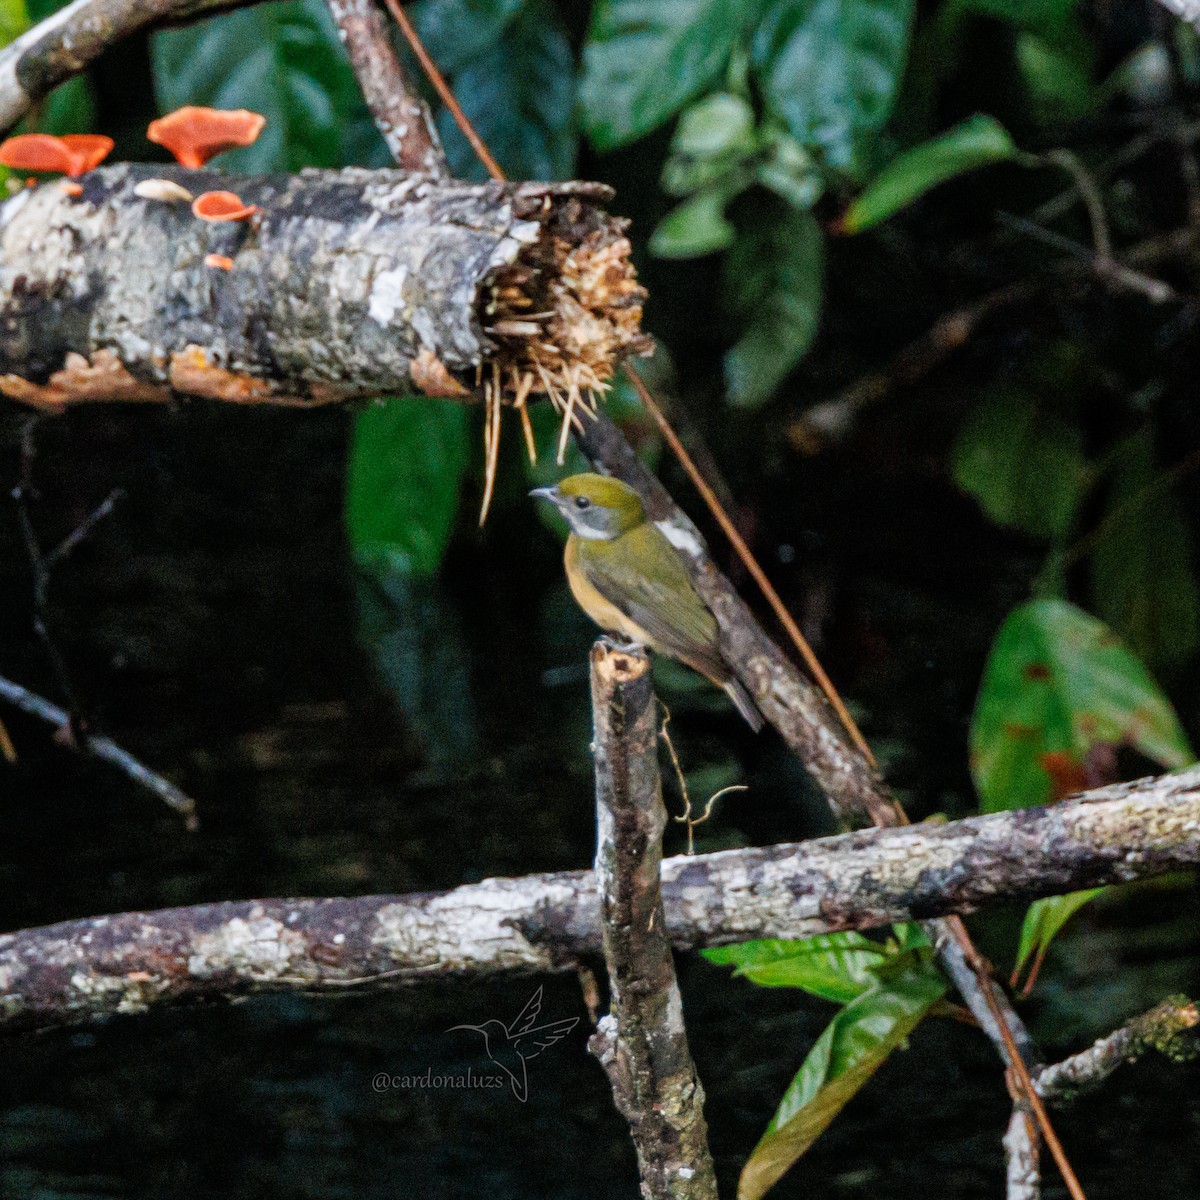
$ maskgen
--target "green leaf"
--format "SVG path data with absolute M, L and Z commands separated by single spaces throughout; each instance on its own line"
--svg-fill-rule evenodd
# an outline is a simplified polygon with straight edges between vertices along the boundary
M 993 522 L 1048 540 L 1065 535 L 1084 491 L 1088 475 L 1081 430 L 1052 411 L 1031 389 L 1002 389 L 978 406 L 959 433 L 953 457 L 955 479 L 959 486 L 973 495 Z
M 684 110 L 671 142 L 671 152 L 663 167 L 662 182 L 664 190 L 673 195 L 685 196 L 697 191 L 719 187 L 730 197 L 752 182 L 753 174 L 748 162 L 757 154 L 758 147 L 753 110 L 743 98 L 725 93 L 717 93 Z
M 0 0 L 0 46 L 6 45 L 28 29 L 30 24 L 29 17 L 24 0 Z
M 901 1046 L 932 1005 L 946 993 L 948 983 L 926 957 L 845 1005 L 820 1037 L 784 1095 L 769 1126 L 744 1167 L 738 1184 L 738 1200 L 759 1200 L 808 1149 L 893 1050 Z
M 818 329 L 823 291 L 823 233 L 810 212 L 786 208 L 776 200 L 767 212 L 757 211 L 737 236 L 726 262 L 726 296 L 743 332 L 724 362 L 729 399 L 738 406 L 755 407 L 766 401 L 811 345 Z
M 868 139 L 882 128 L 891 112 L 905 65 L 913 13 L 913 0 L 768 0 L 765 15 L 753 39 L 752 58 L 769 108 L 786 120 L 793 134 L 806 146 L 818 148 L 829 166 L 860 177 L 867 163 Z
M 766 155 L 760 163 L 757 172 L 758 181 L 797 209 L 810 209 L 823 194 L 825 184 L 822 173 L 813 158 L 796 139 L 782 129 L 768 126 L 761 135 Z
M 384 165 L 390 161 L 382 139 L 375 133 L 359 89 L 325 4 L 318 0 L 292 0 L 288 3 L 262 6 L 221 15 L 185 28 L 157 33 L 152 40 L 152 62 L 157 100 L 163 112 L 188 104 L 251 109 L 267 117 L 266 128 L 254 145 L 222 155 L 218 164 L 234 172 L 294 171 L 306 166 L 337 167 L 354 159 L 365 165 Z
M 524 0 L 422 0 L 405 8 L 428 52 L 444 74 L 453 75 L 475 60 L 488 56 L 522 8 Z
M 1043 898 L 1032 903 L 1027 910 L 1024 920 L 1014 970 L 1021 973 L 1031 956 L 1043 954 L 1064 924 L 1087 903 L 1106 889 L 1101 887 L 1079 891 L 1060 896 Z
M 360 563 L 387 562 L 390 570 L 426 577 L 437 570 L 453 529 L 463 475 L 469 460 L 469 408 L 444 399 L 411 396 L 393 398 L 360 414 L 356 422 L 347 481 L 346 520 L 353 550 Z
M 1044 125 L 1055 125 L 1083 119 L 1095 109 L 1098 91 L 1093 82 L 1093 49 L 1091 41 L 1079 28 L 1069 26 L 1050 37 L 1034 32 L 1022 32 L 1016 36 L 1014 48 L 1017 66 L 1024 84 L 1030 110 L 1035 120 Z
M 858 233 L 888 218 L 940 184 L 958 175 L 989 164 L 1013 158 L 1017 150 L 1006 130 L 993 118 L 979 113 L 948 131 L 902 154 L 883 170 L 850 206 L 842 221 L 842 229 L 848 233 Z
M 733 243 L 736 232 L 734 226 L 726 219 L 724 210 L 730 198 L 723 190 L 714 189 L 699 192 L 676 207 L 655 228 L 649 243 L 651 253 L 662 258 L 687 258 L 700 256 L 724 249 Z
M 625 145 L 662 124 L 721 75 L 742 33 L 745 12 L 737 0 L 596 0 L 584 53 L 580 96 L 584 128 L 597 149 L 608 150 Z
M 425 762 L 424 779 L 454 782 L 479 759 L 477 720 L 471 671 L 471 656 L 458 610 L 438 589 L 436 581 L 413 577 L 403 563 L 378 560 L 355 574 L 359 618 L 358 639 L 370 654 L 378 672 L 420 742 Z
M 738 156 L 753 152 L 755 148 L 755 122 L 753 109 L 743 97 L 727 93 L 715 93 L 690 106 L 683 112 L 672 140 L 672 151 L 689 157 L 710 159 L 732 155 Z
M 800 988 L 816 996 L 839 1003 L 849 1002 L 879 983 L 878 977 L 873 972 L 885 963 L 889 953 L 888 946 L 851 932 L 794 940 L 762 940 L 703 950 L 702 954 L 711 964 L 735 966 L 735 973 L 761 986 Z
M 1089 749 L 1099 744 L 1129 745 L 1168 769 L 1185 766 L 1194 756 L 1174 711 L 1142 664 L 1105 625 L 1067 602 L 1040 599 L 1014 610 L 1003 625 L 989 655 L 971 724 L 970 739 L 972 772 L 985 812 L 1046 803 L 1055 797 L 1055 773 L 1071 774 L 1072 764 L 1080 768 Z
M 1156 469 L 1152 431 L 1147 429 L 1124 442 L 1118 450 L 1115 476 L 1092 558 L 1092 597 L 1096 612 L 1122 634 L 1140 656 L 1152 664 L 1180 662 L 1200 645 L 1200 597 L 1197 593 L 1190 526 L 1173 486 L 1173 477 Z
M 575 68 L 570 46 L 545 0 L 529 0 L 513 19 L 502 25 L 502 32 L 450 73 L 455 95 L 473 125 L 503 169 L 513 178 L 543 180 L 572 177 L 577 141 L 573 120 L 575 97 Z M 448 112 L 443 109 L 436 119 L 453 174 L 458 178 L 483 180 L 487 173 Z

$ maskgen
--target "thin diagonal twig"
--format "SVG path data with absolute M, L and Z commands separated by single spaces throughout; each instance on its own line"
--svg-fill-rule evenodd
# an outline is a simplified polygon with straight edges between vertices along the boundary
M 152 770 L 109 738 L 102 735 L 89 735 L 82 743 L 72 737 L 72 748 L 114 766 L 135 782 L 152 792 L 183 817 L 188 830 L 195 830 L 198 826 L 195 801 L 169 781 Z M 70 714 L 32 691 L 4 677 L 0 677 L 0 698 L 60 730 L 72 728 Z

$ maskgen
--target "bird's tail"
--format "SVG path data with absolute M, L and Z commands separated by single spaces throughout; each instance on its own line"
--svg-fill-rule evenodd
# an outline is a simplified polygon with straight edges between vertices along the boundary
M 751 697 L 744 687 L 736 679 L 729 679 L 722 684 L 723 688 L 739 712 L 756 734 L 763 728 L 764 720 L 759 710 Z

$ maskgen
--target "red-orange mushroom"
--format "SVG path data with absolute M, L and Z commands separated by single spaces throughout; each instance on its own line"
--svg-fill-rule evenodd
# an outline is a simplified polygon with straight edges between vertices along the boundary
M 246 110 L 221 110 L 192 106 L 186 106 L 150 123 L 147 132 L 148 139 L 170 151 L 181 166 L 194 169 L 202 168 L 209 159 L 227 150 L 252 144 L 258 137 L 266 122 L 265 116 Z
M 56 136 L 45 134 L 25 134 L 9 138 L 0 144 L 0 164 L 17 170 L 28 170 L 63 173 L 73 177 L 84 174 L 99 165 L 113 149 L 113 140 L 103 135 L 79 134 Z
M 257 206 L 245 204 L 237 194 L 227 191 L 210 191 L 202 194 L 195 199 L 192 205 L 193 215 L 199 219 L 216 222 L 232 222 L 244 220 L 258 211 Z

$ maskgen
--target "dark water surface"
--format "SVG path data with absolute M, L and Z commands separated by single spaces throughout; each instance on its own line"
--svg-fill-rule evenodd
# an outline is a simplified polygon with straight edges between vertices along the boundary
M 363 585 L 350 566 L 339 521 L 346 415 L 231 412 L 195 404 L 176 412 L 79 412 L 40 427 L 35 520 L 49 544 L 116 485 L 128 493 L 117 514 L 68 563 L 53 583 L 55 633 L 94 721 L 198 798 L 203 828 L 190 836 L 171 813 L 107 769 L 69 756 L 34 722 L 3 712 L 21 754 L 18 768 L 0 767 L 0 928 L 12 929 L 85 915 L 252 896 L 364 894 L 442 888 L 492 875 L 583 866 L 591 859 L 593 828 L 584 656 L 592 634 L 564 600 L 554 541 L 518 501 L 504 499 L 483 536 L 468 511 L 439 585 Z M 376 1086 L 376 1077 L 484 1073 L 489 1065 L 475 1036 L 448 1028 L 517 1014 L 537 980 L 445 984 L 342 998 L 277 997 L 114 1020 L 100 1027 L 0 1040 L 0 1197 L 628 1197 L 637 1194 L 633 1156 L 601 1071 L 586 1054 L 587 1019 L 575 979 L 545 979 L 543 1019 L 582 1018 L 570 1037 L 532 1062 L 527 1103 L 503 1090 Z M 783 497 L 760 544 L 794 546 L 797 565 L 772 564 L 792 602 L 825 595 L 841 634 L 828 650 L 915 815 L 970 808 L 963 738 L 980 666 L 1000 617 L 1027 584 L 1030 552 L 997 538 L 941 480 L 917 481 L 876 461 L 867 491 L 844 463 L 814 465 L 814 497 Z M 774 1194 L 782 1197 L 1000 1197 L 1007 1098 L 990 1049 L 974 1031 L 945 1020 L 925 1023 Z M 1054 955 L 1030 1014 L 1050 1053 L 1077 1048 L 1171 991 L 1196 992 L 1200 944 L 1193 884 L 1186 880 L 1121 896 L 1082 918 Z M 753 988 L 689 955 L 680 964 L 689 1032 L 709 1098 L 707 1111 L 724 1194 L 732 1195 L 738 1170 L 831 1010 L 794 992 Z M 1200 1196 L 1200 1088 L 1196 1068 L 1144 1061 L 1057 1121 L 1091 1199 Z M 701 848 L 807 836 L 828 828 L 819 802 L 769 733 L 755 743 L 724 710 L 693 694 L 671 694 L 684 762 L 707 781 L 745 778 L 753 792 L 726 808 Z M 29 633 L 29 581 L 10 505 L 0 503 L 0 672 L 59 698 L 45 659 Z M 978 925 L 998 961 L 1008 963 L 1018 913 Z M 16 479 L 16 418 L 0 426 L 0 494 Z

